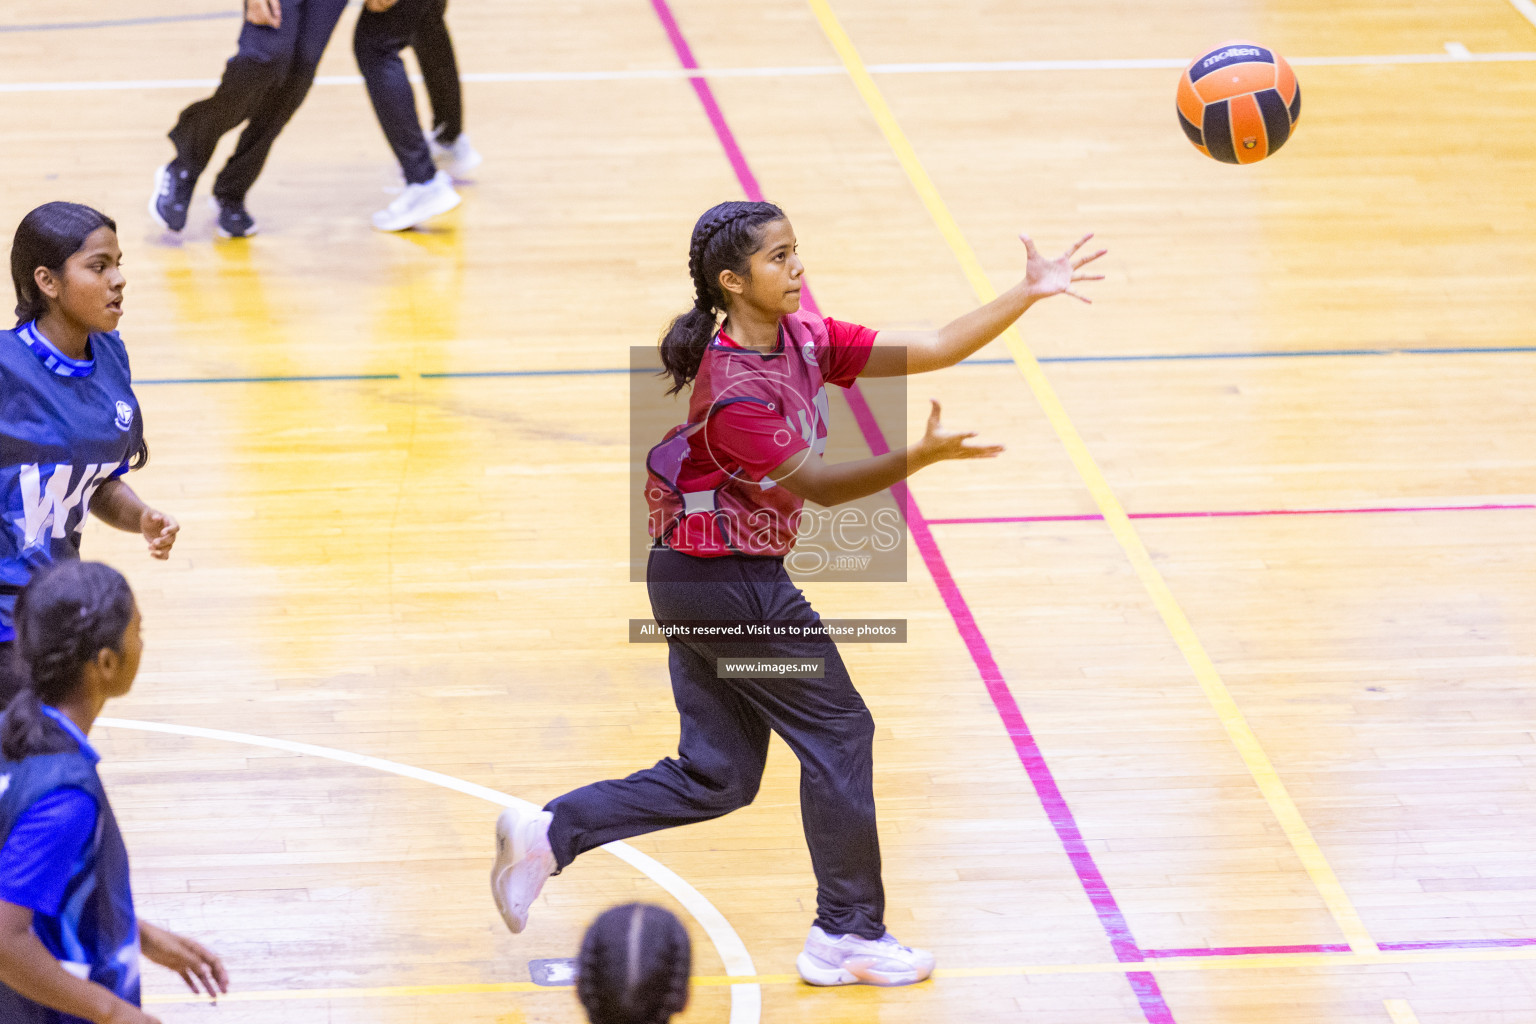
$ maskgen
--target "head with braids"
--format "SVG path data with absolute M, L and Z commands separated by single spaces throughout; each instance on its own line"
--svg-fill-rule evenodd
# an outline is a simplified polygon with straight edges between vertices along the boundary
M 674 319 L 664 333 L 660 345 L 662 363 L 674 382 L 667 394 L 676 393 L 693 380 L 722 313 L 729 312 L 728 304 L 733 298 L 732 291 L 722 284 L 722 275 L 734 275 L 735 280 L 750 281 L 752 256 L 762 248 L 766 228 L 772 223 L 788 221 L 778 206 L 765 202 L 732 201 L 715 205 L 701 216 L 694 227 L 689 248 L 689 270 L 694 289 L 694 307 Z
M 617 906 L 601 914 L 584 935 L 578 961 L 577 994 L 592 1024 L 665 1024 L 688 1005 L 691 952 L 688 934 L 675 915 L 660 907 L 639 903 Z
M 86 699 L 97 711 L 106 699 L 126 695 L 137 672 L 141 648 L 138 613 L 132 592 L 123 576 L 105 564 L 70 560 L 57 563 L 36 574 L 17 599 L 14 616 L 18 653 L 30 678 L 30 684 L 11 701 L 0 721 L 0 752 L 9 760 L 74 749 L 71 741 L 44 714 L 41 708 Z

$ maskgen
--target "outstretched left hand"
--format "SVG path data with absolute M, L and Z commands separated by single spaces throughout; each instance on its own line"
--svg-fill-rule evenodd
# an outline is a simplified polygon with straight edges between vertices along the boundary
M 1094 236 L 1090 233 L 1084 236 L 1060 257 L 1054 260 L 1047 259 L 1038 252 L 1031 238 L 1022 234 L 1018 237 L 1025 243 L 1028 259 L 1023 287 L 1032 301 L 1058 294 L 1066 294 L 1091 305 L 1091 300 L 1073 290 L 1072 285 L 1080 281 L 1103 280 L 1103 275 L 1082 274 L 1077 272 L 1087 264 L 1106 254 L 1107 250 L 1103 249 L 1078 259 L 1073 258 L 1080 248 Z
M 156 559 L 167 560 L 179 530 L 179 524 L 173 517 L 146 506 L 140 518 L 140 530 L 148 544 L 150 555 Z

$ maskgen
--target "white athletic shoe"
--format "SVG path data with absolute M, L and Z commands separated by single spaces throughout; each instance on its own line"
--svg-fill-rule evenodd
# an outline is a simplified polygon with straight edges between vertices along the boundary
M 448 172 L 439 171 L 431 181 L 420 184 L 407 184 L 401 194 L 384 209 L 374 214 L 371 221 L 377 230 L 389 232 L 403 231 L 417 226 L 458 206 L 463 200 L 453 188 Z
M 490 877 L 494 901 L 510 932 L 519 933 L 525 929 L 531 906 L 557 865 L 547 837 L 553 814 L 546 812 L 508 808 L 499 816 L 496 826 L 497 853 Z
M 829 935 L 818 926 L 813 926 L 804 949 L 797 957 L 796 965 L 801 978 L 809 984 L 823 986 L 862 984 L 893 986 L 913 984 L 928 979 L 934 968 L 935 961 L 932 952 L 904 947 L 888 932 L 880 940 L 869 940 L 850 934 L 838 936 Z
M 447 171 L 455 181 L 466 180 L 467 175 L 481 165 L 483 157 L 474 147 L 467 132 L 461 132 L 452 144 L 445 146 L 438 141 L 436 132 L 428 135 L 428 142 L 433 160 L 440 169 Z

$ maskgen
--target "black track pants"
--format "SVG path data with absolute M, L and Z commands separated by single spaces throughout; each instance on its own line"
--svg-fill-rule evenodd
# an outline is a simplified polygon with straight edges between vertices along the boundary
M 415 50 L 429 98 L 438 139 L 445 145 L 453 142 L 462 131 L 462 98 L 456 59 L 445 21 L 446 0 L 399 0 L 392 8 L 379 14 L 365 10 L 359 17 L 354 37 L 354 51 L 379 123 L 409 183 L 426 183 L 436 172 L 418 116 L 413 92 L 400 53 L 407 44 Z
M 302 103 L 311 86 L 323 52 L 346 5 L 346 0 L 281 0 L 281 27 L 275 28 L 245 23 L 240 34 L 238 53 L 230 59 L 215 94 L 184 109 L 169 136 L 176 148 L 178 162 L 197 178 L 207 166 L 221 137 L 242 123 L 248 121 L 235 150 L 213 185 L 213 194 L 224 201 L 241 202 L 258 177 L 275 140 Z
M 682 723 L 678 755 L 622 779 L 595 783 L 557 798 L 545 808 L 554 813 L 549 838 L 561 868 L 583 852 L 606 843 L 678 825 L 711 819 L 752 802 L 764 768 L 770 730 L 779 734 L 801 761 L 801 817 L 818 884 L 818 925 L 831 934 L 853 933 L 872 939 L 883 935 L 884 898 L 872 781 L 873 719 L 850 679 L 832 640 L 761 641 L 673 639 L 668 641 L 672 690 Z M 706 620 L 814 624 L 820 619 L 775 558 L 697 558 L 663 549 L 653 551 L 648 568 L 648 587 L 655 618 L 660 623 Z M 824 658 L 825 678 L 717 679 L 716 659 L 724 657 Z

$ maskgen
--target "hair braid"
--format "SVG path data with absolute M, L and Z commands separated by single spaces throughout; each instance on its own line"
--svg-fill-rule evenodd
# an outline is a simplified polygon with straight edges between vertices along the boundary
M 713 207 L 700 217 L 693 230 L 689 244 L 688 268 L 694 289 L 693 307 L 670 322 L 659 344 L 664 371 L 674 379 L 668 394 L 676 393 L 696 377 L 705 351 L 716 328 L 717 314 L 725 309 L 725 297 L 720 288 L 719 275 L 727 269 L 745 277 L 749 274 L 751 254 L 759 249 L 762 226 L 785 216 L 778 206 L 763 202 L 726 202 Z
M 687 1006 L 692 955 L 687 933 L 675 916 L 661 907 L 636 903 L 612 908 L 601 915 L 586 932 L 578 959 L 577 994 L 592 1024 L 665 1024 Z
M 690 242 L 689 271 L 695 290 L 694 309 L 710 314 L 723 306 L 717 281 L 711 281 L 704 271 L 705 255 L 710 244 L 719 233 L 741 217 L 750 215 L 750 211 L 726 210 L 715 217 L 696 225 Z M 722 204 L 722 206 L 745 206 L 750 204 Z
M 15 648 L 26 668 L 29 684 L 7 707 L 0 735 L 0 753 L 14 761 L 30 755 L 72 749 L 72 745 L 60 747 L 56 729 L 40 711 L 43 704 L 56 705 L 68 699 L 80 685 L 84 669 L 103 649 L 122 650 L 124 634 L 134 614 L 134 599 L 125 579 L 113 569 L 101 563 L 73 561 L 58 562 L 36 575 L 17 599 L 14 616 L 17 632 Z

